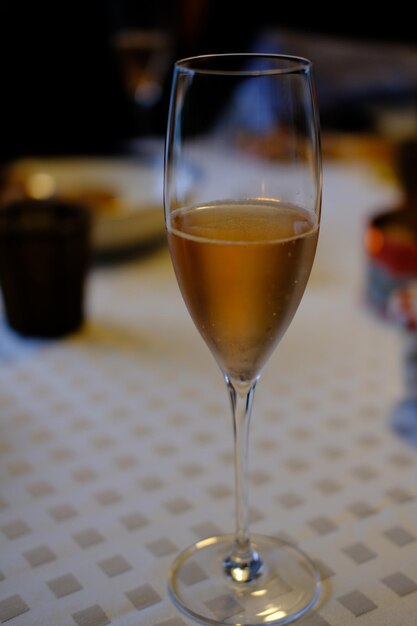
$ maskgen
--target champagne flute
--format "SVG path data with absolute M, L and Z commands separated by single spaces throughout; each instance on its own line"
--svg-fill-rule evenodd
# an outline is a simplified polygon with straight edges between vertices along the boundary
M 184 301 L 195 324 L 222 371 L 230 397 L 233 417 L 236 496 L 236 533 L 204 539 L 182 552 L 173 563 L 169 577 L 169 590 L 175 605 L 189 616 L 206 624 L 232 624 L 236 625 L 287 624 L 307 612 L 318 599 L 320 587 L 319 573 L 310 558 L 294 546 L 276 538 L 248 534 L 248 441 L 250 416 L 255 386 L 268 359 L 293 318 L 305 290 L 316 250 L 321 206 L 321 168 L 319 126 L 311 63 L 306 59 L 280 55 L 244 53 L 200 56 L 181 60 L 175 64 L 166 143 L 164 196 L 167 237 L 173 266 Z M 190 163 L 199 173 L 191 196 L 184 182 Z

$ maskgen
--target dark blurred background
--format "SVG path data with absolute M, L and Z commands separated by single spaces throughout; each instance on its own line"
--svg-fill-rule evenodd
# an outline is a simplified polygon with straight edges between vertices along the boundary
M 2 0 L 0 7 L 0 161 L 5 162 L 27 155 L 97 154 L 115 154 L 127 151 L 132 140 L 150 135 L 164 136 L 173 62 L 178 58 L 202 53 L 259 51 L 298 54 L 310 58 L 315 63 L 322 128 L 356 132 L 372 132 L 401 137 L 417 135 L 417 43 L 414 20 L 402 10 L 387 11 L 380 5 L 365 19 L 362 8 L 335 6 L 328 10 L 311 3 L 302 8 L 298 3 L 275 3 L 260 1 L 246 7 L 234 0 L 72 0 L 69 4 L 48 0 Z

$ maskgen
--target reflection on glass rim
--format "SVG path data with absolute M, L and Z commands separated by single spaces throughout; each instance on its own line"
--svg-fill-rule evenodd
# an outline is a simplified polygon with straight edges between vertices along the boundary
M 266 53 L 252 53 L 237 53 L 211 54 L 188 57 L 176 61 L 175 66 L 178 71 L 191 74 L 208 74 L 246 76 L 275 75 L 286 74 L 308 73 L 311 69 L 312 65 L 311 61 L 303 57 L 289 55 Z

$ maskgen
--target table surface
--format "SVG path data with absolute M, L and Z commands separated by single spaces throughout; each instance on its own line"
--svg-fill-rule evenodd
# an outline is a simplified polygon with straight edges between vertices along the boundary
M 167 573 L 174 555 L 199 538 L 234 529 L 232 426 L 227 395 L 221 375 L 188 316 L 173 275 L 166 248 L 146 257 L 92 270 L 88 284 L 88 322 L 80 332 L 62 341 L 23 341 L 0 323 L 0 621 L 16 626 L 138 626 L 179 626 L 192 623 L 176 611 L 167 594 Z M 254 532 L 281 536 L 298 544 L 319 564 L 324 584 L 317 610 L 299 622 L 305 626 L 415 626 L 417 622 L 417 450 L 393 431 L 390 414 L 402 395 L 400 335 L 396 329 L 376 318 L 364 305 L 363 229 L 369 215 L 392 202 L 398 192 L 364 164 L 325 163 L 322 231 L 315 266 L 303 301 L 289 330 L 270 361 L 257 388 L 251 432 L 250 469 L 251 528 Z

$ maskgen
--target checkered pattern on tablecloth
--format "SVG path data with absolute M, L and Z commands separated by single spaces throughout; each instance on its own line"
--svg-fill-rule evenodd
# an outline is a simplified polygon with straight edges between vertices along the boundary
M 166 253 L 140 262 L 94 272 L 91 278 L 89 322 L 80 334 L 61 342 L 23 344 L 4 327 L 0 341 L 7 346 L 0 369 L 0 622 L 16 626 L 138 626 L 182 626 L 191 622 L 176 611 L 166 593 L 167 570 L 176 553 L 201 537 L 234 530 L 232 428 L 227 395 L 217 367 L 189 321 L 174 282 Z M 392 433 L 389 413 L 401 394 L 398 336 L 364 310 L 356 283 L 341 284 L 319 257 L 308 291 L 290 330 L 269 364 L 257 389 L 251 434 L 251 526 L 254 531 L 282 537 L 298 544 L 320 565 L 324 587 L 317 610 L 301 622 L 305 626 L 415 626 L 417 605 L 417 451 Z M 355 174 L 356 193 L 360 198 L 369 187 Z M 193 572 L 188 582 L 196 588 L 204 578 L 204 572 Z M 324 252 L 331 245 L 324 232 Z

